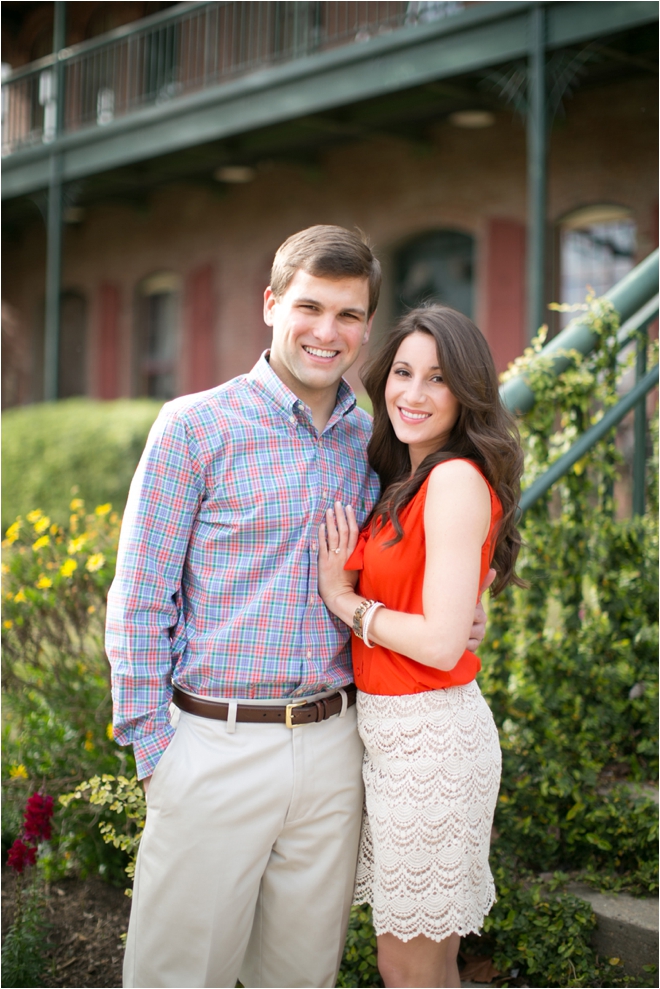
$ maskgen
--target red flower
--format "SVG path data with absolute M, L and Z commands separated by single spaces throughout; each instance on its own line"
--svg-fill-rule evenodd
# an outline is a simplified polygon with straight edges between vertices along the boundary
M 34 842 L 51 839 L 51 827 L 50 820 L 53 814 L 53 797 L 35 793 L 27 800 L 24 818 L 24 836 L 27 841 Z
M 9 851 L 7 861 L 9 866 L 14 869 L 17 873 L 22 873 L 26 866 L 35 864 L 37 851 L 35 847 L 27 845 L 20 839 L 16 839 Z

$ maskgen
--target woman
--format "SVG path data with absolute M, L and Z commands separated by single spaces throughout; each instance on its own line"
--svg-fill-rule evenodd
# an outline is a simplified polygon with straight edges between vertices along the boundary
M 499 783 L 501 758 L 496 727 L 475 680 L 481 662 L 466 647 L 479 590 L 492 561 L 497 571 L 493 594 L 515 581 L 514 566 L 520 543 L 515 524 L 522 457 L 513 420 L 500 403 L 496 371 L 485 339 L 469 319 L 448 307 L 434 306 L 410 311 L 393 330 L 379 354 L 365 366 L 362 377 L 374 408 L 374 427 L 368 456 L 381 481 L 381 498 L 360 538 L 352 509 L 337 503 L 320 533 L 319 588 L 326 606 L 353 630 L 353 661 L 358 693 L 358 727 L 365 746 L 364 774 L 366 807 L 354 901 L 372 903 L 380 971 L 386 986 L 460 986 L 456 957 L 461 936 L 479 929 L 494 900 L 494 885 L 488 865 L 489 840 Z

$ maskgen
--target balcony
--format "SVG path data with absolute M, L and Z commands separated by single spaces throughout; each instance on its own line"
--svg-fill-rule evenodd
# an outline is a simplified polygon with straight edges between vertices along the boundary
M 528 59 L 535 46 L 530 22 L 536 10 L 543 9 L 546 27 L 542 45 L 547 53 L 657 21 L 657 4 L 632 0 L 604 3 L 582 2 L 533 3 L 528 0 L 492 0 L 488 3 L 428 2 L 240 2 L 188 2 L 59 52 L 8 74 L 2 85 L 3 138 L 3 199 L 14 198 L 49 186 L 52 156 L 59 155 L 62 181 L 71 181 L 279 125 L 308 127 L 319 123 L 318 114 L 400 94 L 412 94 L 416 88 Z M 465 95 L 452 103 L 446 91 L 434 111 L 441 115 L 463 107 Z
M 175 11 L 143 19 L 138 26 L 131 24 L 89 42 L 58 52 L 9 75 L 2 88 L 2 156 L 53 142 L 57 134 L 57 65 L 64 93 L 61 133 L 66 136 L 86 128 L 102 127 L 145 108 L 160 106 L 252 73 L 343 46 L 359 44 L 401 28 L 437 22 L 460 12 L 465 4 L 453 2 L 228 2 L 181 3 Z

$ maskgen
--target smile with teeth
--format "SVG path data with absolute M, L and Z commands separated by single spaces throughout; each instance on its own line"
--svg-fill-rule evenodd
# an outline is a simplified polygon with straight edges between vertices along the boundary
M 417 412 L 401 407 L 397 407 L 402 418 L 409 421 L 421 421 L 430 417 L 431 413 Z
M 313 356 L 324 358 L 334 358 L 340 352 L 336 350 L 328 350 L 317 348 L 313 348 L 309 346 L 303 346 L 304 351 Z

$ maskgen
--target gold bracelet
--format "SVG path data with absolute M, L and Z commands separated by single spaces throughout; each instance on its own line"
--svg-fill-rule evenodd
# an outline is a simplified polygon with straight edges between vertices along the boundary
M 361 639 L 363 638 L 362 621 L 364 615 L 375 602 L 371 600 L 363 600 L 356 609 L 353 616 L 352 627 L 353 631 L 357 637 Z

